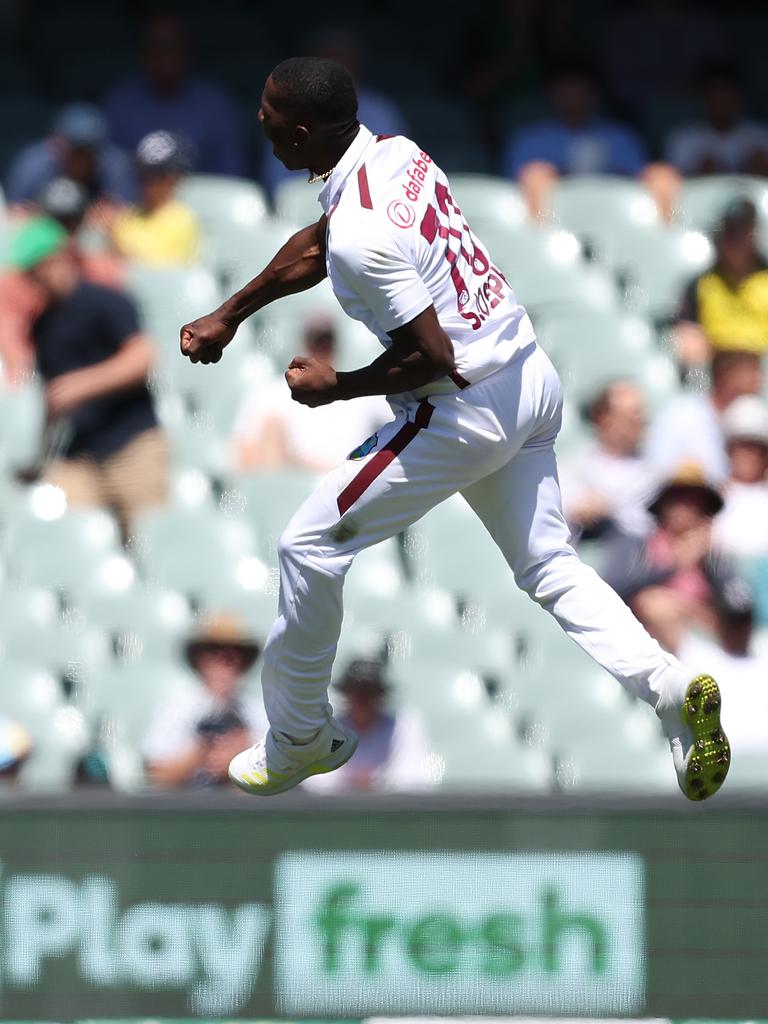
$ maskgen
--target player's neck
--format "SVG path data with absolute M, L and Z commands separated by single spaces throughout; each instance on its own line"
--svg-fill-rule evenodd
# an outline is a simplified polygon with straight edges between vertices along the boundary
M 354 141 L 358 134 L 361 125 L 356 123 L 343 133 L 328 142 L 323 151 L 314 162 L 316 166 L 311 167 L 312 174 L 325 175 L 336 166 Z

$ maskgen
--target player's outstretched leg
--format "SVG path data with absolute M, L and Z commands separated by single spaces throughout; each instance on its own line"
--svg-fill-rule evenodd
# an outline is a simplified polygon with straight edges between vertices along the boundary
M 569 533 L 561 508 L 552 437 L 538 444 L 524 447 L 506 466 L 463 492 L 503 552 L 514 573 L 517 584 L 556 619 L 567 635 L 634 695 L 654 707 L 669 742 L 680 790 L 691 800 L 702 800 L 714 794 L 725 781 L 732 753 L 720 721 L 721 696 L 715 680 L 709 675 L 695 676 L 653 639 L 609 585 L 590 567 L 582 563 L 571 546 Z
M 253 795 L 267 796 L 279 794 L 297 785 L 310 776 L 335 770 L 351 758 L 358 744 L 357 735 L 334 718 L 326 696 L 342 621 L 342 590 L 344 577 L 353 555 L 340 553 L 331 537 L 313 523 L 312 504 L 308 503 L 294 518 L 279 541 L 280 591 L 277 617 L 265 644 L 262 672 L 262 688 L 270 728 L 264 740 L 237 755 L 229 765 L 229 779 L 241 789 Z M 317 495 L 316 521 L 323 523 L 323 493 Z

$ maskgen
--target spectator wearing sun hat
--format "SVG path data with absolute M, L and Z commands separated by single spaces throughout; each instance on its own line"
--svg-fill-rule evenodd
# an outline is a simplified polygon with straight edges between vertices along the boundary
M 55 178 L 68 177 L 78 182 L 86 191 L 89 203 L 101 200 L 119 204 L 133 201 L 136 195 L 135 178 L 130 161 L 125 153 L 109 141 L 105 118 L 97 108 L 87 104 L 72 104 L 61 111 L 54 122 L 50 136 L 24 148 L 12 162 L 5 184 L 6 200 L 9 205 L 34 203 L 45 186 Z
M 137 146 L 135 160 L 140 186 L 140 199 L 137 205 L 122 212 L 112 226 L 112 240 L 117 251 L 124 257 L 139 263 L 155 266 L 185 265 L 195 262 L 200 256 L 200 228 L 195 214 L 175 197 L 176 190 L 189 165 L 188 157 L 180 140 L 169 132 L 159 131 L 148 134 Z
M 714 628 L 714 602 L 723 581 L 739 576 L 733 561 L 715 549 L 712 542 L 713 519 L 723 508 L 723 497 L 696 462 L 685 462 L 663 484 L 648 508 L 656 522 L 654 530 L 644 541 L 619 535 L 608 544 L 601 574 L 627 602 L 652 635 L 668 650 L 675 652 L 687 630 L 694 628 L 712 632 Z
M 729 462 L 729 476 L 723 491 L 724 507 L 715 520 L 713 528 L 713 542 L 720 550 L 737 557 L 768 556 L 768 422 L 768 408 L 762 399 L 755 396 L 743 396 L 732 403 L 723 415 L 722 422 Z
M 143 751 L 150 781 L 157 786 L 173 787 L 188 786 L 205 787 L 226 783 L 229 762 L 235 753 L 256 741 L 267 725 L 262 701 L 259 696 L 243 691 L 244 679 L 259 657 L 260 645 L 237 616 L 225 611 L 205 615 L 184 647 L 184 658 L 197 679 L 196 685 L 170 694 L 156 709 L 145 738 Z

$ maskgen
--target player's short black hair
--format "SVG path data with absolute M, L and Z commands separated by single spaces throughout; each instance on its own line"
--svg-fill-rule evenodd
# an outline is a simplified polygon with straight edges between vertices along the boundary
M 295 113 L 306 119 L 313 125 L 344 128 L 353 126 L 357 119 L 358 102 L 354 82 L 349 72 L 342 64 L 326 58 L 316 57 L 292 57 L 275 66 L 270 76 L 280 93 L 281 100 Z

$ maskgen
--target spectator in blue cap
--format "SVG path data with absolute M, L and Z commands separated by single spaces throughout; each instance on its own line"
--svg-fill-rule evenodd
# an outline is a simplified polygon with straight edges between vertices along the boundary
M 129 158 L 109 141 L 106 120 L 97 108 L 87 104 L 74 104 L 64 108 L 56 118 L 49 136 L 22 149 L 12 163 L 6 179 L 6 199 L 9 204 L 33 204 L 50 181 L 63 176 L 72 179 L 85 189 L 90 202 L 103 201 L 120 204 L 132 201 L 135 196 L 135 178 Z

